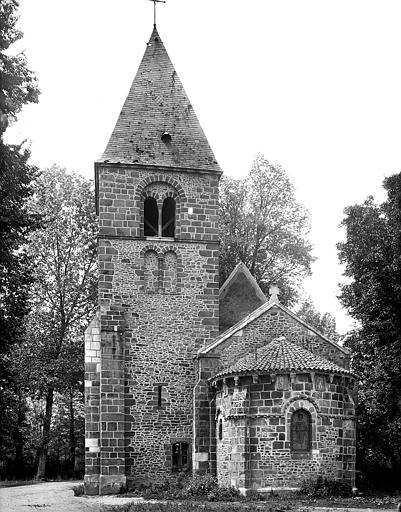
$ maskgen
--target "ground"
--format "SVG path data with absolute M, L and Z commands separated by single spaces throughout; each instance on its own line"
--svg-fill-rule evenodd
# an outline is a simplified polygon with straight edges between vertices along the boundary
M 75 497 L 72 488 L 84 482 L 47 482 L 29 485 L 0 487 L 0 512 L 25 512 L 41 510 L 45 512 L 109 512 L 124 509 L 131 502 L 134 506 L 130 507 L 130 512 L 141 512 L 147 510 L 152 511 L 169 512 L 194 510 L 225 512 L 229 510 L 241 512 L 245 510 L 259 510 L 267 512 L 291 510 L 321 512 L 377 512 L 381 510 L 397 510 L 397 505 L 394 499 L 375 501 L 371 501 L 371 508 L 366 508 L 369 503 L 363 502 L 358 507 L 358 501 L 354 499 L 348 503 L 343 500 L 334 501 L 323 506 L 317 501 L 308 503 L 304 500 L 282 502 L 273 500 L 263 503 L 224 504 L 220 503 L 192 503 L 188 502 L 179 504 L 175 502 L 160 504 L 145 504 L 141 498 L 127 498 L 115 496 L 109 496 Z
M 42 510 L 45 512 L 104 512 L 113 508 L 112 504 L 122 505 L 127 502 L 138 501 L 138 499 L 128 498 L 118 498 L 114 496 L 92 497 L 75 497 L 72 488 L 77 485 L 83 484 L 83 482 L 69 482 L 47 482 L 31 485 L 27 485 L 11 487 L 4 487 L 0 488 L 0 508 L 1 512 L 25 512 Z

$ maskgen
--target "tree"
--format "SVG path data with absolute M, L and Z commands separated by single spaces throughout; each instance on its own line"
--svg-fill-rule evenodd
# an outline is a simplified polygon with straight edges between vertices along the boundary
M 313 327 L 317 329 L 321 333 L 330 339 L 334 341 L 338 340 L 339 336 L 336 330 L 336 321 L 334 317 L 328 312 L 321 314 L 316 308 L 310 298 L 303 301 L 299 308 L 297 312 L 297 316 Z
M 239 261 L 244 262 L 263 290 L 267 292 L 270 284 L 275 283 L 280 286 L 282 302 L 288 304 L 294 301 L 297 294 L 296 289 L 301 279 L 311 273 L 310 265 L 313 261 L 310 243 L 305 239 L 309 229 L 309 215 L 303 206 L 295 200 L 294 189 L 285 172 L 281 167 L 270 164 L 263 156 L 258 156 L 255 160 L 248 176 L 240 181 L 222 177 L 220 196 L 220 236 L 221 240 L 220 261 L 220 278 L 222 284 Z
M 0 452 L 10 464 L 7 465 L 13 475 L 20 473 L 20 468 L 15 465 L 21 463 L 20 450 L 25 428 L 24 424 L 25 404 L 15 385 L 15 376 L 10 353 L 21 337 L 23 318 L 28 310 L 27 295 L 32 279 L 32 262 L 28 256 L 25 247 L 28 235 L 38 226 L 39 219 L 27 210 L 27 201 L 32 193 L 31 181 L 37 176 L 37 168 L 28 164 L 29 152 L 23 145 L 6 145 L 3 140 L 3 134 L 11 120 L 15 120 L 17 114 L 25 104 L 37 101 L 39 92 L 34 75 L 29 71 L 23 54 L 13 55 L 9 46 L 23 36 L 16 28 L 18 3 L 14 0 L 3 0 L 0 4 L 0 408 L 2 412 L 0 416 Z
M 29 151 L 21 145 L 8 146 L 3 143 L 2 136 L 10 120 L 13 120 L 24 105 L 30 102 L 37 102 L 39 92 L 36 80 L 32 72 L 28 70 L 24 54 L 13 55 L 8 51 L 11 45 L 22 37 L 22 33 L 16 29 L 18 0 L 4 0 L 0 6 L 0 184 L 0 339 L 3 350 L 13 340 L 17 339 L 15 330 L 26 310 L 26 291 L 29 284 L 29 263 L 25 253 L 21 248 L 26 240 L 26 235 L 37 226 L 37 219 L 26 211 L 26 202 L 32 193 L 31 183 L 37 173 L 36 168 L 28 165 Z
M 352 352 L 352 361 L 354 370 L 360 377 L 359 407 L 360 427 L 360 462 L 369 467 L 388 466 L 401 470 L 401 173 L 388 178 L 383 182 L 388 196 L 384 203 L 378 206 L 370 196 L 362 205 L 349 206 L 345 211 L 346 216 L 342 224 L 346 229 L 346 241 L 338 245 L 340 260 L 345 266 L 345 274 L 349 279 L 349 283 L 342 285 L 340 300 L 351 316 L 359 321 L 360 327 L 350 334 L 347 343 Z
M 14 55 L 7 51 L 11 45 L 20 39 L 23 34 L 16 27 L 18 19 L 18 10 L 19 4 L 18 0 L 2 0 L 0 7 L 0 67 L 1 71 L 0 88 L 0 134 L 4 131 L 11 120 L 15 120 L 17 114 L 25 104 L 38 101 L 39 91 L 36 78 L 32 72 L 28 69 L 25 55 L 21 53 Z
M 44 228 L 37 231 L 30 241 L 29 253 L 36 258 L 35 281 L 31 291 L 31 310 L 26 321 L 26 338 L 22 365 L 25 369 L 34 396 L 45 401 L 41 442 L 38 451 L 38 478 L 45 477 L 55 393 L 68 394 L 72 401 L 78 391 L 82 392 L 83 370 L 83 333 L 96 307 L 97 300 L 97 246 L 96 242 L 97 221 L 94 209 L 94 194 L 92 182 L 58 167 L 54 166 L 44 171 L 35 183 L 35 196 L 30 208 L 44 219 Z M 76 448 L 72 445 L 72 458 Z M 74 435 L 70 440 L 74 444 Z

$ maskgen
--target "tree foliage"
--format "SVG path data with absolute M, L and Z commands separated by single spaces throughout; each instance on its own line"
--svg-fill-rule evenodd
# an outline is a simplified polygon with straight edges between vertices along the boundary
M 13 55 L 11 45 L 23 35 L 16 29 L 18 2 L 14 0 L 3 0 L 0 4 L 0 412 L 0 452 L 1 458 L 0 475 L 21 476 L 21 449 L 27 429 L 25 420 L 26 404 L 20 393 L 11 352 L 21 339 L 23 319 L 28 310 L 27 294 L 32 280 L 32 262 L 27 253 L 25 245 L 29 234 L 38 227 L 39 219 L 27 210 L 27 202 L 32 193 L 32 181 L 37 175 L 37 168 L 28 164 L 29 152 L 23 145 L 6 145 L 3 140 L 3 133 L 9 124 L 26 103 L 37 101 L 39 93 L 34 75 L 29 71 L 23 54 Z
M 26 251 L 26 245 L 28 234 L 38 227 L 39 216 L 30 213 L 27 209 L 27 201 L 32 193 L 32 181 L 37 174 L 36 168 L 27 164 L 29 152 L 17 146 L 7 146 L 0 141 L 0 343 L 0 350 L 4 353 L 9 345 L 18 339 L 21 324 L 21 320 L 27 311 L 27 296 L 28 288 L 31 282 L 31 261 Z
M 371 466 L 387 465 L 401 469 L 401 173 L 388 178 L 383 182 L 388 196 L 384 204 L 377 205 L 371 196 L 361 205 L 356 205 L 346 208 L 343 225 L 346 229 L 346 242 L 338 244 L 340 260 L 345 266 L 345 274 L 350 281 L 342 286 L 340 300 L 351 316 L 360 322 L 360 328 L 351 333 L 347 342 L 352 352 L 353 366 L 361 381 L 359 396 L 360 430 L 360 461 Z
M 302 302 L 297 312 L 297 316 L 316 329 L 321 333 L 333 341 L 338 341 L 339 336 L 336 330 L 336 320 L 331 314 L 327 312 L 322 314 L 318 311 L 310 298 L 308 298 Z
M 70 396 L 71 400 L 83 390 L 83 333 L 97 304 L 97 250 L 96 246 L 97 222 L 94 210 L 94 193 L 92 183 L 84 178 L 53 165 L 43 172 L 35 184 L 35 196 L 29 207 L 44 219 L 44 226 L 31 237 L 29 251 L 36 261 L 35 280 L 31 290 L 31 310 L 26 319 L 26 339 L 23 345 L 20 370 L 30 384 L 30 394 L 33 399 L 43 400 L 45 404 L 42 421 L 42 436 L 39 449 L 39 460 L 38 477 L 45 477 L 47 456 L 51 437 L 51 426 L 55 393 Z
M 30 230 L 36 227 L 37 219 L 27 212 L 26 203 L 32 192 L 31 182 L 35 178 L 37 171 L 33 166 L 28 165 L 29 151 L 21 145 L 4 145 L 2 135 L 8 124 L 9 119 L 15 119 L 17 114 L 25 104 L 37 101 L 39 92 L 34 74 L 27 68 L 26 60 L 23 54 L 14 55 L 9 51 L 12 44 L 22 37 L 22 33 L 16 28 L 18 17 L 18 0 L 3 0 L 0 5 L 0 342 L 3 351 L 11 341 L 17 339 L 16 333 L 21 317 L 26 313 L 26 290 L 29 283 L 29 262 L 22 247 Z
M 18 13 L 19 2 L 16 0 L 3 0 L 0 4 L 0 69 L 1 73 L 0 78 L 0 133 L 5 130 L 10 120 L 15 120 L 17 115 L 25 104 L 38 101 L 39 91 L 36 78 L 32 72 L 28 69 L 25 55 L 22 53 L 15 55 L 8 51 L 11 45 L 17 41 L 22 37 L 22 32 L 17 29 Z
M 311 273 L 310 266 L 313 260 L 311 253 L 311 246 L 306 237 L 309 230 L 309 215 L 305 208 L 295 200 L 294 189 L 285 172 L 281 167 L 270 164 L 263 156 L 258 156 L 254 161 L 251 171 L 244 179 L 238 180 L 223 177 L 221 182 L 220 197 L 220 236 L 221 240 L 220 261 L 220 276 L 222 284 L 239 261 L 245 262 L 263 291 L 267 292 L 270 284 L 275 283 L 280 286 L 282 302 L 288 304 L 295 300 L 297 286 L 302 278 Z

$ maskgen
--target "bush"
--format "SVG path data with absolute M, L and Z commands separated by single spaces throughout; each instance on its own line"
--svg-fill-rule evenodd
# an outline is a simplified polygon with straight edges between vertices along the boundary
M 265 501 L 268 499 L 267 495 L 263 493 L 252 489 L 247 491 L 246 498 L 247 501 Z
M 208 495 L 217 489 L 218 489 L 217 479 L 213 475 L 207 474 L 201 475 L 194 475 L 188 478 L 187 484 L 184 486 L 186 493 L 192 496 L 200 496 L 204 497 Z
M 302 482 L 299 493 L 305 495 L 315 498 L 330 497 L 340 497 L 344 498 L 352 496 L 352 488 L 350 484 L 343 480 L 336 480 L 324 479 L 321 475 L 316 479 L 307 479 Z
M 232 487 L 227 488 L 223 487 L 217 487 L 207 495 L 207 501 L 239 501 L 242 497 L 241 493 L 236 489 Z
M 73 487 L 72 488 L 75 497 L 76 496 L 80 496 L 84 495 L 84 484 L 81 484 Z
M 171 500 L 186 500 L 229 501 L 237 501 L 242 498 L 240 492 L 233 488 L 222 488 L 218 487 L 217 478 L 209 474 L 198 475 L 191 476 L 185 475 L 179 476 L 175 481 L 166 480 L 155 482 L 144 482 L 136 485 L 132 492 L 137 496 L 141 496 L 146 499 Z

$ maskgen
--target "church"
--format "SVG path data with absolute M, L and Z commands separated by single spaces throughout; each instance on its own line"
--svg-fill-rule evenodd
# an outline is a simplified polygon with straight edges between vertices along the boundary
M 155 26 L 145 52 L 102 158 L 95 163 L 96 205 L 99 222 L 98 253 L 99 273 L 98 310 L 85 334 L 85 493 L 90 494 L 114 493 L 138 483 L 177 478 L 183 471 L 215 474 L 220 486 L 233 486 L 241 491 L 297 488 L 304 479 L 322 477 L 355 483 L 355 377 L 349 370 L 349 352 L 308 325 L 280 303 L 279 290 L 274 285 L 266 298 L 246 266 L 240 262 L 219 290 L 219 224 L 218 204 L 221 170 Z

